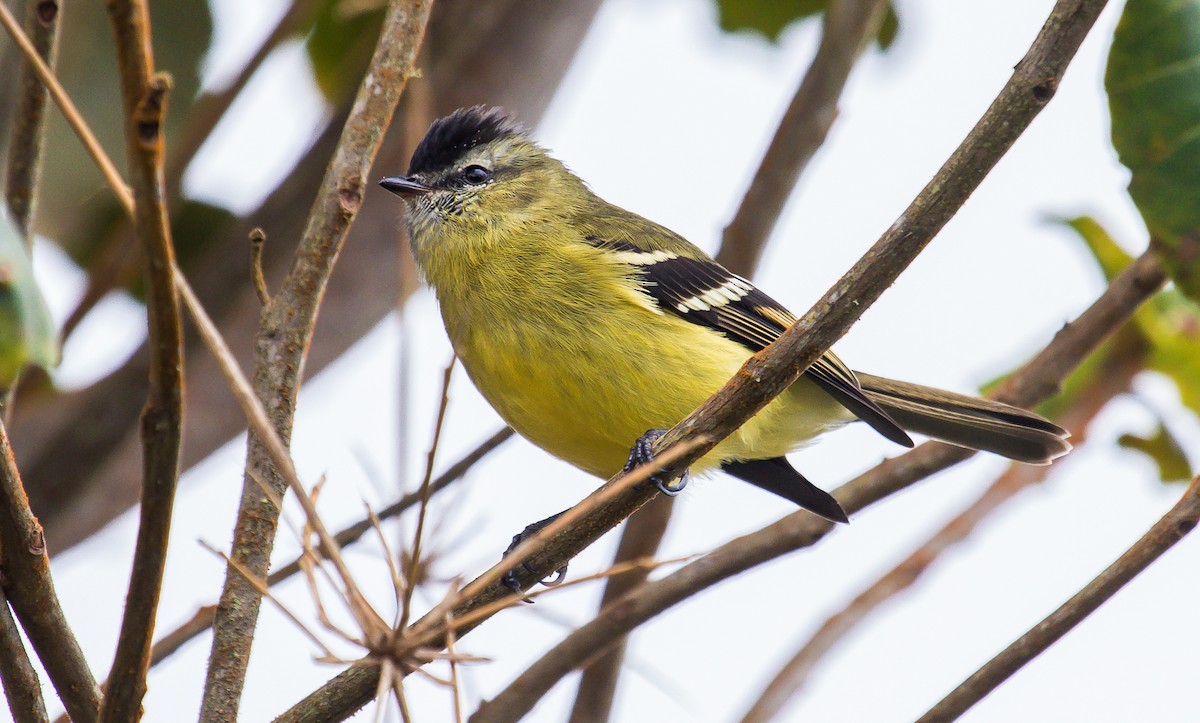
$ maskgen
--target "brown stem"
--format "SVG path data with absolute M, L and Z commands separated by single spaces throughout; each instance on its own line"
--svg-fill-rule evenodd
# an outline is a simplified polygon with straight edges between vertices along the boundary
M 49 720 L 42 695 L 38 675 L 30 661 L 1 583 L 0 586 L 0 680 L 14 723 L 42 723 Z
M 614 640 L 671 606 L 727 578 L 792 551 L 815 544 L 831 529 L 830 523 L 800 511 L 754 533 L 738 538 L 665 578 L 647 584 L 613 604 L 606 612 L 568 636 L 528 669 L 503 692 L 479 710 L 480 720 L 499 721 L 515 719 L 541 697 L 555 682 L 586 659 L 606 649 L 609 640 Z M 1153 253 L 1147 252 L 1114 280 L 1111 285 L 1077 321 L 1060 331 L 1043 351 L 1011 376 L 992 398 L 1019 406 L 1034 406 L 1055 390 L 1063 378 L 1115 329 L 1122 325 L 1139 305 L 1156 292 L 1166 278 Z M 835 496 L 848 513 L 856 512 L 936 472 L 941 471 L 973 455 L 973 451 L 932 442 L 883 463 L 835 490 Z
M 789 196 L 810 160 L 824 142 L 837 114 L 837 104 L 849 74 L 863 47 L 876 33 L 886 5 L 882 0 L 835 0 L 824 13 L 821 43 L 781 121 L 733 220 L 725 229 L 716 260 L 742 276 L 752 276 L 768 239 Z M 571 717 L 573 723 L 608 720 L 624 654 L 624 642 L 592 661 L 583 671 Z M 673 509 L 668 500 L 661 499 L 629 518 L 624 528 L 614 564 L 645 557 L 654 558 Z M 601 601 L 601 607 L 645 581 L 647 572 L 640 569 L 608 580 Z
M 654 450 L 659 456 L 683 440 L 704 440 L 672 463 L 679 471 L 698 459 L 791 384 L 880 296 L 958 209 L 1052 96 L 1064 71 L 1104 5 L 1104 0 L 1060 0 L 1008 83 L 957 150 L 880 240 L 801 318 L 773 344 L 751 358 L 724 388 L 660 439 Z M 526 560 L 529 569 L 556 570 L 655 496 L 654 489 L 632 488 L 595 507 L 586 517 L 548 542 Z M 358 665 L 338 676 L 279 718 L 283 721 L 334 718 L 367 703 L 378 680 L 378 667 Z M 456 618 L 505 596 L 504 587 L 494 583 L 458 605 L 452 613 Z M 631 594 L 611 609 L 629 621 L 636 618 L 636 611 L 624 605 L 625 601 L 661 589 L 659 580 Z M 572 662 L 568 671 L 632 629 L 632 625 L 605 638 L 590 637 L 588 655 Z M 808 521 L 801 537 L 815 541 L 826 532 L 828 523 L 800 515 Z M 525 573 L 521 566 L 514 570 L 523 589 L 535 583 L 542 575 Z M 442 646 L 445 637 L 434 633 L 420 641 L 430 646 Z M 970 456 L 968 451 L 953 449 L 940 463 Z M 588 498 L 603 496 L 621 481 L 613 479 Z M 423 620 L 412 626 L 417 630 L 429 630 L 432 622 Z M 707 568 L 707 563 L 694 563 L 685 569 Z M 909 471 L 920 471 L 921 465 L 909 465 Z M 593 622 L 605 626 L 603 614 Z M 463 590 L 474 590 L 474 582 Z
M 134 225 L 144 264 L 150 359 L 148 399 L 142 413 L 143 482 L 138 535 L 123 621 L 100 712 L 101 721 L 128 721 L 140 718 L 169 538 L 174 497 L 179 475 L 183 412 L 183 345 L 180 310 L 173 274 L 174 256 L 162 179 L 164 138 L 163 131 L 170 77 L 153 69 L 149 13 L 145 0 L 109 0 L 108 9 L 115 36 L 125 113 L 128 166 L 135 200 Z
M 27 245 L 32 244 L 32 221 L 35 209 L 35 190 L 39 176 L 47 92 L 32 63 L 23 59 L 18 71 L 14 121 L 9 140 L 9 149 L 6 172 L 5 194 L 13 222 L 24 235 Z M 57 53 L 59 6 L 57 0 L 26 0 L 24 31 L 39 56 L 44 59 L 48 66 L 53 67 Z
M 964 539 L 997 508 L 1025 488 L 1042 481 L 1052 468 L 1013 463 L 991 484 L 980 497 L 913 551 L 910 555 L 868 587 L 841 610 L 827 619 L 768 684 L 742 719 L 742 723 L 761 723 L 775 718 L 787 703 L 806 683 L 810 674 L 829 651 L 871 613 L 896 595 L 912 586 L 945 552 Z M 1130 325 L 1126 325 L 1108 349 L 1107 358 L 1085 388 L 1078 391 L 1074 402 L 1056 421 L 1072 432 L 1072 441 L 1077 449 L 1084 441 L 1088 425 L 1113 397 L 1127 391 L 1134 376 L 1144 368 L 1146 347 L 1145 339 Z
M 292 268 L 279 291 L 263 312 L 255 347 L 254 388 L 272 414 L 271 423 L 284 443 L 290 440 L 296 398 L 319 304 L 334 263 L 360 205 L 370 167 L 406 82 L 411 75 L 429 15 L 431 0 L 393 0 L 388 8 L 375 52 L 309 215 Z M 214 622 L 213 644 L 200 717 L 207 720 L 235 720 L 262 597 L 232 568 L 227 577 Z M 281 495 L 286 485 L 272 463 L 267 449 L 255 434 L 250 436 L 242 498 L 231 556 L 238 565 L 258 577 L 266 577 L 279 512 L 259 488 L 257 478 Z
M 6 429 L 0 424 L 0 563 L 0 580 L 13 612 L 18 619 L 67 712 L 73 721 L 84 723 L 95 720 L 100 704 L 100 693 L 79 645 L 66 620 L 54 589 L 44 537 L 41 527 L 29 508 L 22 482 L 14 460 Z
M 977 671 L 919 719 L 917 723 L 930 723 L 954 720 L 1077 625 L 1195 528 L 1200 518 L 1200 477 L 1196 477 L 1191 483 L 1180 500 L 1150 530 L 1103 572 L 1065 603 Z

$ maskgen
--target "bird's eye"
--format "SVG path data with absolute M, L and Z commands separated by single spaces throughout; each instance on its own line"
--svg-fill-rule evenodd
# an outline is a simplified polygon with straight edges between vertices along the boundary
M 492 179 L 492 172 L 482 166 L 472 165 L 465 168 L 462 173 L 463 180 L 469 184 L 474 185 L 481 185 Z

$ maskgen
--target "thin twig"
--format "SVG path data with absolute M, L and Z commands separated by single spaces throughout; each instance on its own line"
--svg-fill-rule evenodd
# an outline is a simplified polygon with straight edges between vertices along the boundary
M 179 650 L 182 646 L 209 629 L 215 616 L 215 605 L 200 607 L 190 619 L 166 635 L 154 645 L 151 666 L 157 664 Z M 506 427 L 496 433 L 449 468 L 430 484 L 430 496 L 436 494 L 464 476 L 473 465 L 514 435 L 513 431 Z M 333 536 L 340 548 L 355 542 L 372 529 L 370 518 L 366 518 L 345 528 Z M 417 491 L 404 497 L 380 511 L 378 515 L 380 519 L 388 519 L 402 514 L 420 501 L 421 493 Z M 274 586 L 301 571 L 301 556 L 277 569 L 267 578 L 269 586 Z
M 800 511 L 751 534 L 732 540 L 708 555 L 670 575 L 647 584 L 620 599 L 598 617 L 574 632 L 542 657 L 476 714 L 490 722 L 516 719 L 563 676 L 586 659 L 601 652 L 611 642 L 670 607 L 726 579 L 784 554 L 816 544 L 833 528 L 830 523 Z M 996 400 L 1028 408 L 1044 401 L 1070 372 L 1165 282 L 1165 275 L 1153 252 L 1147 252 L 1113 281 L 1105 292 L 1074 322 L 1063 328 L 1042 351 L 1015 373 L 991 396 Z M 976 453 L 933 441 L 881 464 L 837 489 L 834 495 L 848 513 L 854 513 L 934 473 L 949 468 Z
M 134 224 L 144 264 L 150 362 L 148 399 L 142 413 L 143 476 L 138 535 L 123 620 L 100 712 L 101 721 L 125 721 L 138 719 L 146 690 L 151 646 L 167 553 L 174 498 L 179 476 L 183 413 L 183 344 L 180 309 L 173 276 L 174 254 L 162 181 L 164 144 L 163 131 L 170 77 L 154 71 L 151 53 L 150 17 L 145 0 L 111 0 L 107 6 L 115 37 L 124 109 L 128 164 L 135 198 Z
M 42 723 L 49 720 L 42 695 L 38 675 L 29 658 L 15 620 L 9 607 L 2 579 L 0 579 L 0 680 L 14 723 Z
M 431 479 L 437 451 L 440 442 L 449 401 L 450 380 L 458 358 L 453 355 L 443 374 L 442 390 L 434 428 L 433 437 L 427 456 L 426 467 L 419 490 L 420 500 L 409 563 L 405 578 L 404 598 L 401 605 L 399 622 L 395 627 L 406 628 L 410 618 L 412 599 L 417 585 L 419 568 L 422 562 L 422 546 L 425 525 L 431 492 Z
M 716 260 L 740 275 L 752 277 L 768 239 L 792 191 L 816 151 L 822 146 L 838 112 L 837 106 L 848 76 L 862 49 L 877 32 L 887 4 L 881 0 L 835 0 L 824 11 L 822 37 L 814 57 L 785 112 L 732 221 L 725 229 Z M 572 723 L 587 723 L 608 720 L 624 655 L 624 642 L 590 662 L 583 672 L 571 717 Z M 663 497 L 632 516 L 623 530 L 615 561 L 655 555 L 670 518 L 672 504 Z M 610 579 L 602 596 L 601 607 L 645 581 L 637 572 Z
M 898 564 L 871 584 L 842 609 L 825 620 L 766 686 L 742 719 L 742 723 L 760 723 L 774 719 L 807 681 L 811 673 L 828 652 L 872 612 L 919 580 L 944 553 L 966 538 L 995 510 L 1025 488 L 1042 481 L 1053 468 L 1015 463 L 1009 466 L 981 495 Z M 1072 432 L 1072 441 L 1076 450 L 1085 442 L 1088 425 L 1113 397 L 1126 391 L 1135 375 L 1144 368 L 1146 345 L 1138 332 L 1128 323 L 1108 347 L 1105 360 L 1084 389 L 1077 390 L 1073 403 L 1055 420 Z
M 675 461 L 677 473 L 707 452 L 789 386 L 847 330 L 917 256 L 958 209 L 1051 98 L 1069 62 L 1105 4 L 1104 0 L 1060 0 L 1013 75 L 964 141 L 882 238 L 805 314 L 773 344 L 749 359 L 725 387 L 660 439 L 653 450 L 660 455 L 686 438 L 706 440 Z M 527 560 L 528 566 L 538 570 L 556 570 L 655 496 L 654 490 L 632 489 L 600 506 Z M 326 684 L 291 709 L 280 720 L 296 720 L 312 715 L 331 718 L 362 706 L 369 700 L 379 670 L 357 665 Z M 494 586 L 463 602 L 461 608 L 468 610 L 504 595 L 500 586 Z M 514 570 L 522 587 L 533 585 L 539 576 Z M 605 648 L 593 640 L 588 658 Z M 617 481 L 612 479 L 597 491 L 601 494 Z M 825 532 L 824 525 L 816 528 L 815 539 Z
M 0 424 L 0 549 L 5 590 L 10 605 L 72 720 L 81 723 L 95 721 L 100 704 L 100 693 L 81 649 L 66 620 L 54 589 L 43 531 L 30 510 L 4 425 Z
M 79 138 L 114 192 L 123 208 L 132 216 L 134 204 L 132 193 L 71 100 L 48 66 L 38 54 L 36 49 L 21 29 L 4 2 L 0 4 L 0 23 L 13 39 L 25 59 L 30 63 L 60 109 L 69 125 Z
M 249 237 L 251 248 L 251 266 L 252 280 L 256 294 L 260 302 L 264 307 L 270 304 L 270 296 L 262 265 L 262 259 L 266 237 L 265 231 L 257 227 L 251 230 Z
M 47 91 L 32 64 L 26 59 L 21 62 L 18 73 L 13 127 L 10 132 L 6 173 L 5 194 L 12 221 L 24 235 L 26 244 L 31 246 L 33 237 L 32 223 L 36 201 L 35 191 L 40 172 Z M 48 66 L 53 66 L 56 58 L 60 8 L 57 0 L 26 0 L 24 30 L 32 46 Z
M 376 48 L 312 208 L 296 254 L 294 266 L 263 315 L 255 347 L 255 392 L 271 411 L 272 428 L 283 442 L 290 440 L 300 376 L 314 328 L 317 310 L 333 265 L 359 207 L 371 165 L 401 93 L 411 74 L 428 19 L 431 0 L 390 1 Z M 213 644 L 200 717 L 221 720 L 236 719 L 261 598 L 237 576 L 227 574 L 213 629 Z M 248 444 L 247 470 L 231 556 L 252 573 L 265 577 L 280 510 L 265 502 L 252 477 L 256 475 L 281 492 L 285 484 L 267 447 L 269 443 L 254 431 Z
M 1174 545 L 1194 529 L 1200 519 L 1200 477 L 1196 477 L 1190 484 L 1182 497 L 1171 510 L 1152 526 L 1150 530 L 1103 572 L 1054 612 L 1027 632 L 972 675 L 919 719 L 917 723 L 931 723 L 954 720 L 1081 622 Z

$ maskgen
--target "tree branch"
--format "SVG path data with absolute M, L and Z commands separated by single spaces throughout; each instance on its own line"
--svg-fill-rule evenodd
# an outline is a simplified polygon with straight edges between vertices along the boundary
M 38 77 L 35 66 L 28 60 L 23 60 L 18 71 L 17 90 L 13 126 L 10 133 L 5 189 L 6 200 L 16 226 L 25 235 L 26 244 L 32 245 L 32 220 L 35 209 L 35 190 L 39 176 L 47 91 Z M 57 0 L 26 0 L 24 31 L 32 46 L 49 67 L 54 65 L 57 49 L 59 6 Z
M 782 119 L 732 222 L 725 228 L 716 260 L 742 276 L 752 276 L 769 237 L 786 202 L 810 160 L 823 143 L 837 115 L 837 105 L 851 69 L 865 44 L 876 34 L 886 6 L 882 0 L 834 0 L 824 12 L 822 37 L 815 55 Z M 624 655 L 624 642 L 590 662 L 584 670 L 571 716 L 572 723 L 608 720 Z M 613 564 L 635 559 L 655 557 L 674 507 L 668 498 L 659 498 L 627 520 Z M 647 580 L 648 571 L 640 568 L 606 581 L 601 608 Z
M 802 317 L 774 343 L 750 359 L 724 388 L 660 439 L 654 450 L 660 455 L 686 438 L 705 440 L 673 463 L 679 471 L 698 459 L 791 384 L 870 306 L 932 239 L 1051 98 L 1069 62 L 1104 5 L 1104 0 L 1060 0 L 1008 83 L 964 141 L 883 237 Z M 596 508 L 581 521 L 553 538 L 522 565 L 515 554 L 511 560 L 522 588 L 535 584 L 542 575 L 526 573 L 525 566 L 534 570 L 556 570 L 656 495 L 656 489 L 631 488 Z M 378 668 L 357 664 L 306 698 L 278 720 L 330 719 L 356 709 L 370 700 L 378 679 Z M 476 593 L 478 579 L 464 588 L 465 601 L 455 607 L 451 617 L 457 618 L 506 596 L 503 586 L 494 583 Z M 424 645 L 443 646 L 444 635 L 436 631 L 440 620 L 417 621 L 413 631 L 432 631 L 413 638 Z M 604 642 L 619 639 L 632 625 L 592 643 L 587 658 L 607 648 Z M 803 536 L 815 541 L 827 531 L 828 522 L 808 522 Z M 610 480 L 588 499 L 604 495 L 620 480 Z M 640 588 L 644 595 L 659 589 L 660 581 Z M 970 452 L 955 449 L 950 459 L 965 458 Z M 632 609 L 622 603 L 613 607 L 625 614 Z
M 1141 538 L 1109 567 L 1078 593 L 972 675 L 919 719 L 918 723 L 954 720 L 1072 629 L 1195 528 L 1200 516 L 1200 476 L 1191 482 L 1180 501 Z
M 68 713 L 76 723 L 95 721 L 100 704 L 100 693 L 81 649 L 66 620 L 54 589 L 44 537 L 40 526 L 30 510 L 4 425 L 0 423 L 0 550 L 2 565 L 0 579 L 11 607 L 30 641 Z
M 174 256 L 162 177 L 163 157 L 163 129 L 170 78 L 165 73 L 154 73 L 148 11 L 144 0 L 110 0 L 107 7 L 115 36 L 126 122 L 127 156 L 135 202 L 134 223 L 144 265 L 150 358 L 149 395 L 141 419 L 143 454 L 143 482 L 138 535 L 121 630 L 100 713 L 101 721 L 138 720 L 145 692 L 152 640 L 167 552 L 175 491 L 178 483 L 183 416 L 183 344 L 180 311 L 173 274 Z
M 872 612 L 899 593 L 915 584 L 947 550 L 968 537 L 991 513 L 1026 487 L 1042 482 L 1053 467 L 1013 463 L 976 500 L 918 547 L 905 559 L 879 578 L 841 610 L 824 621 L 814 634 L 780 670 L 760 694 L 742 719 L 742 723 L 757 723 L 771 720 L 778 716 L 787 702 L 806 684 L 810 674 L 829 651 Z M 1117 395 L 1126 392 L 1134 376 L 1144 368 L 1147 348 L 1143 337 L 1127 324 L 1118 334 L 1106 359 L 1085 389 L 1079 390 L 1074 403 L 1055 420 L 1072 432 L 1072 440 L 1077 450 L 1085 440 L 1087 428 L 1096 415 Z
M 42 723 L 49 720 L 41 693 L 40 681 L 26 651 L 3 589 L 3 581 L 0 579 L 0 680 L 14 723 Z
M 406 82 L 411 75 L 429 15 L 431 0 L 392 0 L 388 8 L 376 49 L 312 209 L 290 273 L 262 316 L 255 347 L 254 390 L 271 413 L 271 423 L 284 443 L 290 440 L 296 398 L 319 304 L 334 263 L 359 208 L 370 167 Z M 212 650 L 200 717 L 215 720 L 236 719 L 261 599 L 257 591 L 231 568 L 217 609 Z M 251 433 L 242 498 L 231 556 L 236 565 L 256 576 L 265 577 L 280 511 L 260 491 L 256 477 L 281 495 L 286 486 L 262 441 Z

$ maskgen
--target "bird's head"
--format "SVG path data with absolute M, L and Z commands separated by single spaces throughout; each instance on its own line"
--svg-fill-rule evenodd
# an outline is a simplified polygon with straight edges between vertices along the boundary
M 527 131 L 509 118 L 501 109 L 477 106 L 458 110 L 434 122 L 414 152 L 407 175 L 382 178 L 380 185 L 405 200 L 411 239 L 419 259 L 430 244 L 468 244 L 477 251 L 557 211 L 558 215 L 588 193 L 581 181 L 529 137 Z

